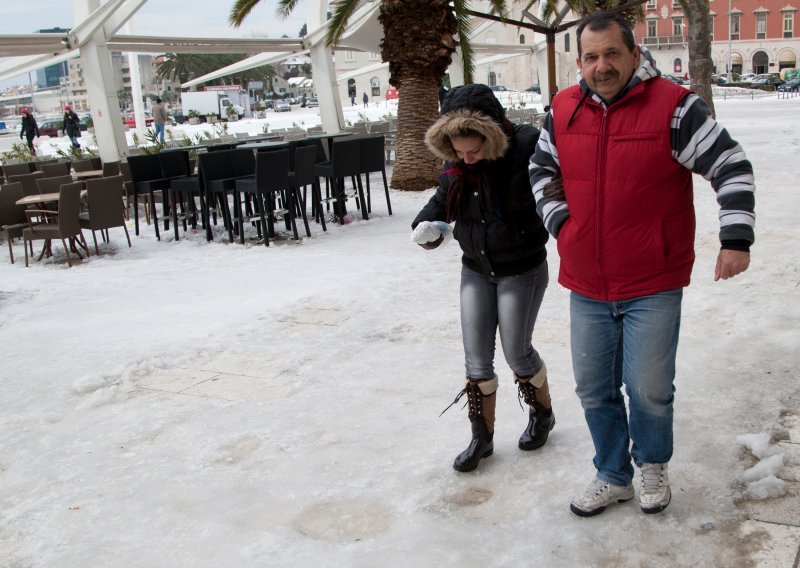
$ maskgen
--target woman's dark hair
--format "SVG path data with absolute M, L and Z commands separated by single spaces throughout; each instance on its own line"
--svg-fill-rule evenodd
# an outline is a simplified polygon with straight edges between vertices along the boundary
M 614 11 L 597 11 L 586 15 L 581 21 L 576 31 L 577 39 L 578 56 L 580 58 L 582 54 L 581 35 L 584 29 L 588 27 L 590 31 L 608 30 L 615 24 L 620 28 L 622 35 L 623 42 L 632 53 L 636 46 L 632 27 L 630 22 L 622 13 Z

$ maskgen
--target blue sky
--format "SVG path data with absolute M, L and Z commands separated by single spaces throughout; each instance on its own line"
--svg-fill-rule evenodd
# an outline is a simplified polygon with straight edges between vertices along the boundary
M 307 4 L 305 0 L 301 0 L 291 19 L 283 20 L 275 15 L 276 0 L 262 0 L 239 30 L 232 28 L 227 23 L 233 0 L 150 0 L 133 16 L 131 33 L 143 35 L 164 35 L 210 37 L 280 37 L 284 34 L 295 38 L 306 19 Z M 73 0 L 1 0 L 0 5 L 0 34 L 30 33 L 40 29 L 56 27 L 70 27 L 74 26 Z M 20 80 L 0 82 L 0 87 L 27 82 L 27 76 Z

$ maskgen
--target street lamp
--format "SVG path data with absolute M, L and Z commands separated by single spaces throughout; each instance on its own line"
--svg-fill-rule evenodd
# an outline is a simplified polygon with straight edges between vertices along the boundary
M 733 83 L 732 72 L 732 0 L 728 0 L 729 16 L 729 25 L 728 66 L 728 83 L 729 85 Z

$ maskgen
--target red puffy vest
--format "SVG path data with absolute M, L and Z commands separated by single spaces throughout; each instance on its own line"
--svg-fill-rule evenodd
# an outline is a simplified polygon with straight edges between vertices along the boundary
M 580 294 L 603 301 L 622 300 L 688 286 L 694 258 L 695 222 L 691 172 L 673 160 L 671 150 L 671 124 L 675 107 L 690 92 L 661 78 L 645 81 L 632 88 L 623 98 L 606 109 L 588 97 L 581 103 L 584 94 L 576 86 L 559 93 L 554 100 L 554 131 L 570 215 L 560 230 L 557 243 L 561 261 L 559 283 Z

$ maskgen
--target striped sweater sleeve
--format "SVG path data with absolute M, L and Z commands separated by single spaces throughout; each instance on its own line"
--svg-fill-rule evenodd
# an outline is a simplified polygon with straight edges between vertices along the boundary
M 755 191 L 753 169 L 742 148 L 718 122 L 711 116 L 705 103 L 696 94 L 689 94 L 676 108 L 672 119 L 671 141 L 673 156 L 680 164 L 710 181 L 720 208 L 720 230 L 719 237 L 723 247 L 745 250 L 754 242 L 754 195 Z
M 557 238 L 560 229 L 569 216 L 568 206 L 565 200 L 544 196 L 544 188 L 553 178 L 560 174 L 560 165 L 553 128 L 552 110 L 546 115 L 535 151 L 529 162 L 529 175 L 538 213 L 549 233 Z

